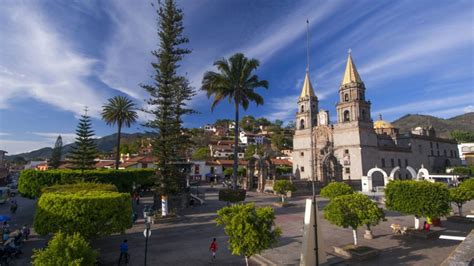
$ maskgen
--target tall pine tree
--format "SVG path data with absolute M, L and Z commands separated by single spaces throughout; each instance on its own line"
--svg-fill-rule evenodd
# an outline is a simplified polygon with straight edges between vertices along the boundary
M 163 3 L 159 2 L 157 10 L 158 18 L 158 28 L 157 32 L 160 40 L 159 48 L 152 52 L 155 61 L 151 64 L 155 72 L 153 85 L 140 85 L 151 95 L 147 102 L 149 107 L 146 111 L 152 115 L 153 119 L 144 124 L 151 129 L 155 135 L 152 142 L 154 153 L 157 157 L 158 161 L 157 177 L 159 186 L 166 202 L 166 195 L 182 193 L 185 180 L 184 170 L 178 164 L 185 159 L 185 152 L 190 140 L 184 133 L 182 122 L 182 116 L 193 112 L 186 107 L 186 103 L 194 94 L 186 78 L 178 74 L 179 63 L 191 50 L 181 47 L 190 41 L 183 35 L 183 11 L 178 8 L 173 0 L 167 0 Z M 162 213 L 166 215 L 167 209 Z
M 54 147 L 52 153 L 50 160 L 49 165 L 51 168 L 55 169 L 59 167 L 62 154 L 62 145 L 63 147 L 62 138 L 60 134 L 57 139 Z
M 87 107 L 85 110 L 85 114 L 81 116 L 78 126 L 76 130 L 76 137 L 75 142 L 69 155 L 69 159 L 74 169 L 79 169 L 83 171 L 87 169 L 95 169 L 95 162 L 94 160 L 97 154 L 97 150 L 96 145 L 93 139 L 94 133 L 91 127 L 90 117 L 87 114 Z

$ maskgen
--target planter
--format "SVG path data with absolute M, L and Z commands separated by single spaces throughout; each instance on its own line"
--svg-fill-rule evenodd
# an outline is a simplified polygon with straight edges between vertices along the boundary
M 447 216 L 447 221 L 450 222 L 456 223 L 469 224 L 474 224 L 474 219 L 472 219 L 462 216 L 449 216 L 448 218 Z
M 429 231 L 423 230 L 417 230 L 411 229 L 407 231 L 407 235 L 408 235 L 415 238 L 422 239 L 435 239 L 439 238 L 440 234 L 446 229 L 433 229 Z
M 365 230 L 365 233 L 363 237 L 366 239 L 373 239 L 373 235 L 371 230 Z
M 379 252 L 379 250 L 370 247 L 364 246 L 357 246 L 357 247 L 352 244 L 350 244 L 343 246 L 339 247 L 335 246 L 334 251 L 335 253 L 344 257 L 351 260 L 361 261 L 369 259 L 378 256 Z

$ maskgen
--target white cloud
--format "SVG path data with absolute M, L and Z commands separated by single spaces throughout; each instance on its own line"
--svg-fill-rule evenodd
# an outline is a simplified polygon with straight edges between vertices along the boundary
M 297 110 L 297 101 L 299 94 L 292 95 L 283 97 L 274 98 L 270 100 L 269 104 L 273 110 L 264 116 L 271 121 L 278 119 L 283 121 L 287 121 L 293 119 Z
M 4 132 L 0 132 L 0 136 L 9 136 L 12 134 Z
M 2 34 L 2 49 L 0 49 L 0 86 L 2 90 L 0 97 L 0 108 L 4 109 L 9 106 L 9 100 L 13 98 L 32 98 L 55 106 L 63 110 L 70 111 L 76 114 L 82 113 L 84 106 L 89 106 L 90 112 L 93 117 L 98 117 L 101 105 L 105 96 L 88 85 L 85 79 L 93 74 L 93 67 L 97 60 L 83 56 L 72 49 L 73 45 L 50 26 L 47 20 L 33 3 L 23 3 L 13 2 L 9 4 L 2 4 L 0 11 L 0 17 L 4 23 L 0 23 L 0 30 Z

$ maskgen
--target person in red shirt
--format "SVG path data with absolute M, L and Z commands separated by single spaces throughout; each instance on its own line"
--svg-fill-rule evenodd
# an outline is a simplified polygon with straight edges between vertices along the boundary
M 210 246 L 210 248 L 209 248 L 212 253 L 213 257 L 213 261 L 216 257 L 215 258 L 216 252 L 218 248 L 216 240 L 216 238 L 213 238 L 213 240 Z

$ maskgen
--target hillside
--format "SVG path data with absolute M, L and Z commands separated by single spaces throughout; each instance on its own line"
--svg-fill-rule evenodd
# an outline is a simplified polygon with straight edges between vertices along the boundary
M 46 147 L 37 150 L 25 153 L 18 154 L 7 156 L 7 160 L 12 160 L 16 157 L 22 157 L 27 160 L 38 159 L 46 159 L 51 157 L 52 149 L 51 147 Z M 103 153 L 107 153 L 112 152 L 116 144 L 116 134 L 111 134 L 95 140 L 99 152 Z M 136 133 L 130 134 L 122 133 L 122 139 L 135 139 L 139 137 L 143 137 L 147 134 L 141 133 Z M 73 144 L 68 144 L 63 146 L 62 153 L 64 158 L 71 149 Z
M 474 112 L 471 112 L 451 118 L 447 119 L 438 118 L 433 116 L 426 115 L 410 114 L 404 116 L 392 122 L 394 126 L 400 129 L 400 133 L 405 133 L 418 126 L 433 126 L 436 132 L 437 136 L 446 138 L 450 136 L 450 132 L 454 130 L 458 130 L 469 131 L 474 132 Z

